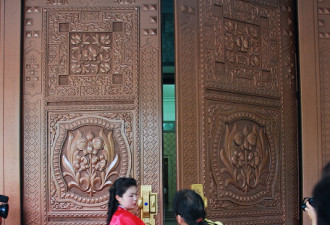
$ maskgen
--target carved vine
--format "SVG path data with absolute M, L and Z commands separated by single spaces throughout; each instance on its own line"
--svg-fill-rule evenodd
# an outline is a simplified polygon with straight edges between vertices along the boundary
M 236 124 L 235 124 L 232 130 L 226 125 L 225 144 L 225 149 L 220 150 L 220 160 L 224 163 L 224 168 L 221 169 L 221 173 L 227 173 L 231 176 L 225 180 L 226 187 L 231 184 L 245 192 L 256 187 L 259 184 L 264 184 L 264 180 L 260 179 L 262 174 L 267 172 L 267 167 L 269 164 L 269 150 L 265 148 L 265 141 L 263 135 L 263 129 L 259 129 L 254 125 L 252 132 L 249 132 L 247 127 L 244 127 L 243 131 L 238 131 Z
M 75 136 L 70 132 L 68 138 L 67 152 L 62 157 L 62 163 L 64 168 L 63 177 L 69 177 L 73 179 L 67 183 L 69 189 L 75 187 L 88 194 L 92 197 L 94 193 L 100 191 L 106 187 L 111 185 L 112 183 L 109 179 L 112 175 L 116 175 L 119 173 L 115 169 L 119 163 L 119 158 L 118 154 L 115 154 L 113 136 L 112 131 L 106 136 L 104 132 L 102 128 L 99 133 L 99 137 L 95 137 L 91 131 L 84 137 L 80 131 L 78 130 Z

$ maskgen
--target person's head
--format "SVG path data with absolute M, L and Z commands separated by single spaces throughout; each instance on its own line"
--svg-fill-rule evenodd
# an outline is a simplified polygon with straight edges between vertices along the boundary
M 325 176 L 330 176 L 330 162 L 328 162 L 324 167 L 322 171 L 322 174 L 323 178 Z
M 195 192 L 196 191 L 190 190 L 182 190 L 177 192 L 174 198 L 173 203 L 173 207 L 176 217 L 177 221 L 180 225 L 184 224 L 193 225 L 200 225 L 207 224 L 204 220 L 206 216 L 206 213 L 204 207 L 204 203 L 200 195 Z
M 323 176 L 321 180 L 317 183 L 313 190 L 314 205 L 315 211 L 316 209 L 317 224 L 320 225 L 325 225 L 329 224 L 330 218 L 330 175 L 325 175 L 327 176 Z
M 137 203 L 137 187 L 136 180 L 132 178 L 121 177 L 115 181 L 112 187 L 110 188 L 109 193 L 110 193 L 108 205 L 108 213 L 107 224 L 109 224 L 113 215 L 117 209 L 119 204 L 120 205 L 124 206 L 123 207 L 127 209 L 134 209 Z

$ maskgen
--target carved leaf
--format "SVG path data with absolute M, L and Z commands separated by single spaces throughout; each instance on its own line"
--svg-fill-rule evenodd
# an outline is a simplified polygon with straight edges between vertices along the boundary
M 119 156 L 120 155 L 116 154 L 114 159 L 111 163 L 107 168 L 105 178 L 106 181 L 108 179 L 111 173 L 110 173 L 112 169 L 116 168 L 119 163 Z
M 227 156 L 230 157 L 231 153 L 231 148 L 234 142 L 235 134 L 237 130 L 237 127 L 235 123 L 232 130 L 229 135 L 229 129 L 227 125 L 226 126 L 226 132 L 225 143 Z
M 68 175 L 75 179 L 75 175 L 74 168 L 73 168 L 71 163 L 68 161 L 65 155 L 63 155 L 62 158 L 62 163 L 64 167 L 68 172 L 64 172 L 63 174 L 64 176 Z
M 80 190 L 84 191 L 88 191 L 90 189 L 90 185 L 89 178 L 88 176 L 83 176 L 85 177 L 81 177 L 79 181 L 80 185 L 81 186 L 78 186 Z M 86 187 L 84 188 L 83 189 L 84 183 Z
M 72 164 L 74 159 L 73 158 L 74 153 L 76 150 L 76 148 L 78 140 L 80 140 L 82 136 L 82 133 L 78 130 L 77 129 L 77 133 L 75 137 L 73 139 L 73 135 L 70 133 L 69 132 L 69 137 L 68 141 L 67 150 L 68 159 L 69 159 L 71 164 Z
M 233 170 L 232 166 L 233 167 L 228 158 L 226 155 L 225 151 L 223 150 L 221 150 L 220 153 L 220 158 L 224 164 L 224 166 L 227 168 L 223 168 L 222 167 L 221 172 L 227 171 L 230 175 L 233 178 L 231 179 L 227 179 L 226 182 L 226 186 L 230 183 L 234 182 L 235 176 L 234 172 L 233 174 Z
M 103 182 L 99 176 L 98 178 L 96 173 L 94 173 L 91 178 L 91 185 L 92 189 L 100 191 L 101 189 L 102 191 L 102 185 L 103 187 L 102 183 L 104 183 L 104 180 Z M 96 186 L 98 183 L 100 187 L 98 189 Z
M 71 189 L 72 187 L 76 187 L 80 189 L 81 189 L 79 185 L 79 184 L 74 181 L 70 181 L 68 184 L 68 188 Z
M 114 152 L 114 143 L 112 135 L 112 131 L 109 132 L 108 137 L 106 137 L 103 131 L 103 129 L 101 130 L 99 135 L 103 138 L 105 143 L 104 148 L 107 154 L 106 153 L 106 158 L 108 162 L 111 162 L 113 160 Z

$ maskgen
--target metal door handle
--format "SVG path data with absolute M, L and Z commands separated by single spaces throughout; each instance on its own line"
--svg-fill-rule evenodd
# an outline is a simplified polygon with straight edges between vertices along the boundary
M 155 220 L 153 216 L 157 214 L 158 210 L 157 193 L 152 193 L 152 186 L 150 185 L 141 185 L 140 191 L 141 190 L 140 196 L 138 200 L 138 207 L 140 208 L 141 212 L 141 221 L 142 219 L 145 224 L 155 225 Z
M 191 187 L 191 189 L 198 193 L 202 198 L 204 202 L 204 208 L 207 208 L 208 204 L 208 200 L 207 199 L 204 195 L 203 190 L 203 185 L 201 184 L 192 184 Z

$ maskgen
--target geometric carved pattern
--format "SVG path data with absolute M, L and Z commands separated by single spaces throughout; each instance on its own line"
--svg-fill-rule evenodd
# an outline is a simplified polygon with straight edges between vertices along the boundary
M 279 96 L 278 69 L 279 60 L 277 56 L 279 51 L 277 38 L 281 34 L 277 31 L 279 26 L 276 22 L 279 17 L 279 12 L 275 9 L 270 9 L 246 2 L 234 3 L 231 1 L 224 1 L 221 4 L 214 0 L 203 1 L 206 12 L 210 12 L 205 19 L 201 34 L 204 40 L 205 61 L 206 79 L 206 87 L 228 90 L 233 90 L 245 93 L 249 93 L 264 94 L 274 96 Z
M 185 125 L 182 126 L 181 137 L 183 145 L 181 150 L 183 153 L 183 158 L 185 162 L 182 166 L 183 168 L 182 174 L 185 174 L 182 176 L 184 188 L 188 188 L 192 184 L 197 182 L 196 178 L 196 174 L 198 174 L 198 168 L 196 167 L 196 163 L 198 151 L 198 138 L 197 134 L 198 130 L 197 110 L 196 109 L 197 105 L 195 101 L 196 101 L 197 94 L 196 81 L 197 73 L 195 65 L 195 61 L 197 56 L 194 46 L 196 46 L 196 33 L 192 26 L 187 26 L 182 28 L 182 66 L 181 76 L 182 88 L 182 98 L 181 102 L 182 114 L 181 123 Z
M 161 193 L 162 186 L 159 181 L 162 179 L 160 167 L 161 146 L 159 129 L 161 114 L 160 110 L 161 101 L 159 97 L 161 80 L 160 81 L 160 76 L 155 76 L 155 74 L 160 74 L 159 69 L 160 64 L 159 61 L 159 56 L 160 50 L 150 45 L 146 45 L 141 51 L 141 69 L 141 89 L 140 93 L 141 99 L 141 111 L 140 109 L 141 117 L 140 121 L 141 123 L 141 137 L 142 141 L 141 146 L 143 150 L 143 160 L 142 179 L 143 183 L 151 185 L 154 192 Z M 156 224 L 160 224 L 162 219 L 161 214 L 155 216 Z M 158 209 L 160 213 L 162 208 Z M 159 199 L 163 199 L 161 195 Z
M 328 70 L 329 68 L 329 61 L 330 57 L 329 50 L 330 49 L 329 40 L 324 40 L 320 39 L 319 42 L 320 42 L 319 46 L 320 60 L 320 87 L 321 93 L 320 97 L 321 101 L 321 114 L 322 126 L 321 124 L 322 133 L 321 131 L 322 137 L 322 162 L 323 166 L 327 164 L 326 163 L 330 161 L 330 144 L 327 137 L 330 131 L 329 126 L 328 116 L 330 108 L 329 106 L 330 100 L 330 83 L 329 78 L 330 74 Z
M 40 164 L 41 162 L 40 149 L 40 122 L 38 119 L 40 116 L 40 101 L 34 102 L 24 101 L 24 130 L 30 131 L 25 133 L 24 144 L 24 197 L 29 199 L 29 201 L 25 201 L 23 205 L 24 209 L 25 217 L 25 221 L 27 221 L 31 224 L 41 224 L 41 210 L 42 206 L 39 200 L 42 196 L 41 189 L 41 176 L 40 171 L 35 168 L 41 168 Z
M 159 89 L 159 83 L 158 77 L 153 76 L 158 72 L 158 55 L 159 53 L 157 49 L 151 46 L 146 46 L 142 51 L 142 68 L 141 79 L 143 84 L 145 84 L 141 86 L 141 95 L 143 100 L 141 102 L 142 106 L 141 111 L 142 116 L 141 120 L 142 128 L 142 132 L 141 134 L 144 139 L 143 143 L 144 155 L 144 162 L 145 164 L 143 169 L 144 177 L 143 183 L 152 185 L 156 192 L 160 190 L 157 189 L 160 188 L 158 184 L 158 177 L 160 173 L 159 166 L 156 160 L 159 156 L 160 152 L 158 151 L 159 145 L 159 138 L 157 130 L 157 126 L 159 122 L 159 113 L 158 108 L 159 104 L 157 96 Z
M 62 9 L 48 9 L 44 15 L 48 25 L 43 28 L 46 32 L 44 43 L 45 53 L 46 64 L 49 66 L 46 71 L 47 77 L 46 81 L 49 100 L 64 99 L 68 98 L 73 99 L 78 99 L 82 97 L 105 99 L 122 99 L 133 98 L 137 95 L 137 91 L 138 45 L 138 15 L 136 7 L 114 9 L 116 8 L 97 8 L 88 11 L 81 9 L 72 10 Z M 94 25 L 89 25 L 92 21 Z
M 26 60 L 24 63 L 24 72 L 26 75 L 24 80 L 25 84 L 25 85 L 29 88 L 25 89 L 25 94 L 28 94 L 33 95 L 37 93 L 40 93 L 41 81 L 40 76 L 41 78 L 41 66 L 38 58 L 37 58 L 40 53 L 34 50 L 28 50 L 30 51 L 26 51 Z
M 67 5 L 68 4 L 68 0 L 47 0 L 47 4 L 50 5 Z
M 71 116 L 71 120 L 59 121 L 54 120 L 60 114 L 52 114 L 50 118 L 53 126 L 58 128 L 56 138 L 50 159 L 52 179 L 51 196 L 52 208 L 56 209 L 71 208 L 96 207 L 104 206 L 108 200 L 108 188 L 112 185 L 114 180 L 121 176 L 128 176 L 130 172 L 131 151 L 125 133 L 124 126 L 125 120 L 114 120 L 96 116 Z
M 96 74 L 109 73 L 111 68 L 110 67 L 111 63 L 110 59 L 111 51 L 110 53 L 111 45 L 111 33 L 70 33 L 70 74 Z
M 330 76 L 329 69 L 329 62 L 330 56 L 329 52 L 330 46 L 329 40 L 330 36 L 330 28 L 329 30 L 330 19 L 329 6 L 327 2 L 323 2 L 319 1 L 318 3 L 318 18 L 322 19 L 322 25 L 319 21 L 319 40 L 320 74 L 320 87 L 321 93 L 320 97 L 321 101 L 320 106 L 321 104 L 321 117 L 322 123 L 321 121 L 322 126 L 321 130 L 322 138 L 322 162 L 323 166 L 330 161 L 330 142 L 328 141 L 329 131 L 330 131 L 329 126 L 328 114 L 330 107 L 329 108 L 330 98 L 330 87 L 329 74 Z

